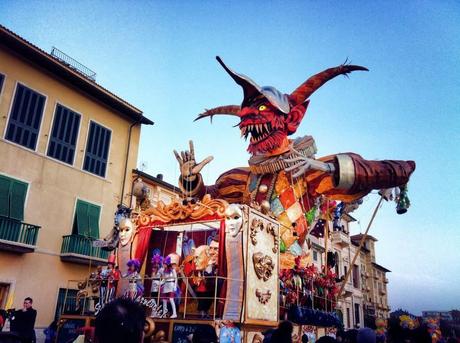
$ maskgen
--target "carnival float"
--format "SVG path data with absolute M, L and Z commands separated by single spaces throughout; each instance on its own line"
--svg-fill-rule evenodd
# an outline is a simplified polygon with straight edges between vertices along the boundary
M 276 326 L 280 320 L 290 319 L 295 325 L 295 334 L 298 340 L 305 334 L 312 338 L 342 326 L 335 309 L 351 270 L 341 279 L 333 272 L 334 258 L 326 253 L 326 260 L 321 269 L 312 265 L 310 237 L 327 238 L 331 229 L 340 228 L 341 217 L 358 207 L 362 198 L 374 190 L 380 191 L 380 201 L 395 198 L 397 213 L 403 214 L 410 205 L 407 193 L 407 183 L 415 168 L 415 162 L 393 160 L 375 161 L 367 160 L 355 153 L 343 153 L 317 158 L 315 142 L 311 135 L 289 139 L 297 130 L 305 114 L 312 94 L 326 82 L 338 76 L 368 69 L 347 63 L 323 71 L 311 77 L 289 94 L 285 94 L 272 87 L 261 87 L 248 77 L 232 70 L 217 56 L 218 62 L 243 91 L 242 105 L 226 105 L 207 110 L 195 120 L 222 115 L 236 116 L 242 137 L 249 138 L 249 165 L 224 172 L 213 185 L 205 185 L 200 171 L 213 159 L 211 155 L 199 163 L 195 160 L 193 141 L 185 152 L 174 152 L 180 168 L 179 185 L 183 198 L 169 205 L 160 202 L 152 208 L 142 189 L 133 189 L 133 195 L 138 197 L 136 209 L 121 206 L 117 209 L 114 229 L 108 238 L 99 242 L 100 246 L 112 251 L 107 268 L 97 270 L 87 279 L 78 283 L 77 305 L 81 303 L 79 315 L 87 316 L 87 326 L 103 305 L 115 297 L 125 296 L 140 302 L 146 309 L 148 320 L 146 342 L 185 342 L 199 325 L 209 324 L 215 327 L 221 342 L 262 342 L 265 331 Z M 370 223 L 360 243 L 361 248 L 369 228 Z M 72 318 L 63 313 L 62 320 Z

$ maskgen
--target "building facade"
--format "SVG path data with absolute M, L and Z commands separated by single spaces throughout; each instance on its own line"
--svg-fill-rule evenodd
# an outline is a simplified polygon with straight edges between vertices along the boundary
M 108 253 L 92 246 L 92 241 L 109 233 L 113 226 L 113 217 L 117 204 L 130 202 L 131 170 L 136 166 L 141 125 L 154 123 L 143 116 L 141 111 L 102 87 L 70 61 L 50 55 L 7 29 L 0 26 L 0 155 L 2 159 L 0 166 L 0 308 L 10 307 L 21 308 L 23 299 L 28 296 L 32 297 L 38 313 L 36 327 L 48 326 L 60 309 L 61 299 L 70 279 L 82 279 L 88 275 L 89 266 L 104 263 Z

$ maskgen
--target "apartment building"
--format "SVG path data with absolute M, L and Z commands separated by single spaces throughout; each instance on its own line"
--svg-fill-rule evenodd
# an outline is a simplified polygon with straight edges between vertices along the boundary
M 92 241 L 106 235 L 111 230 L 117 204 L 131 202 L 131 170 L 136 167 L 141 126 L 154 124 L 140 110 L 96 83 L 94 73 L 74 60 L 55 49 L 51 55 L 0 25 L 0 155 L 2 159 L 0 166 L 0 308 L 10 307 L 21 308 L 23 299 L 28 296 L 34 298 L 34 306 L 38 312 L 36 327 L 45 327 L 53 320 L 59 309 L 69 279 L 82 279 L 88 275 L 89 267 L 105 263 L 108 253 L 92 246 Z

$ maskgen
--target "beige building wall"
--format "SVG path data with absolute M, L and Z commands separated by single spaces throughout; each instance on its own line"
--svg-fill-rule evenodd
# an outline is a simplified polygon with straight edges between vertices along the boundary
M 111 110 L 106 106 L 50 74 L 30 64 L 8 50 L 0 48 L 0 72 L 6 76 L 0 98 L 0 174 L 24 181 L 29 184 L 25 203 L 24 222 L 40 226 L 36 252 L 24 254 L 14 254 L 0 251 L 0 283 L 11 283 L 10 290 L 14 295 L 13 307 L 21 308 L 23 299 L 30 295 L 34 300 L 34 306 L 38 311 L 37 326 L 48 326 L 54 316 L 58 287 L 66 287 L 68 279 L 81 279 L 88 274 L 88 266 L 61 261 L 60 255 L 62 236 L 71 234 L 76 201 L 80 199 L 101 206 L 101 211 L 99 227 L 101 237 L 105 236 L 112 227 L 116 205 L 121 202 L 121 190 L 125 169 L 126 148 L 128 144 L 128 130 L 133 121 Z M 18 82 L 44 95 L 46 100 L 36 151 L 33 151 L 4 139 L 9 114 Z M 55 109 L 57 102 L 81 114 L 81 119 L 74 164 L 71 166 L 46 156 L 47 148 Z M 82 170 L 90 119 L 112 131 L 107 170 L 105 179 Z M 136 165 L 140 132 L 140 124 L 136 124 L 132 130 L 129 160 L 126 171 L 128 175 L 124 190 L 124 202 L 129 204 L 130 180 L 131 171 Z

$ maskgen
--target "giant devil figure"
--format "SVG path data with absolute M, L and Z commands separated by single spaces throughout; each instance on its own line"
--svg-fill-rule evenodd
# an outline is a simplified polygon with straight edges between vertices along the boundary
M 411 173 L 415 170 L 415 162 L 390 160 L 376 161 L 369 161 L 354 153 L 342 153 L 315 159 L 316 147 L 312 136 L 306 136 L 290 140 L 288 136 L 294 134 L 299 126 L 309 103 L 309 97 L 326 82 L 339 75 L 346 75 L 353 71 L 368 71 L 364 67 L 346 64 L 325 70 L 309 78 L 290 94 L 284 94 L 273 87 L 261 87 L 248 77 L 237 73 L 226 66 L 218 56 L 218 61 L 235 82 L 243 88 L 244 96 L 241 106 L 230 105 L 217 107 L 200 114 L 196 120 L 217 115 L 231 115 L 239 117 L 240 121 L 238 125 L 244 138 L 251 137 L 247 151 L 252 155 L 249 161 L 249 167 L 236 168 L 223 173 L 214 185 L 204 186 L 200 170 L 212 160 L 211 156 L 199 163 L 195 161 L 193 143 L 190 141 L 190 150 L 181 152 L 181 155 L 174 151 L 181 170 L 179 185 L 185 196 L 199 198 L 208 193 L 215 198 L 221 198 L 231 203 L 258 204 L 263 210 L 271 211 L 281 224 L 280 236 L 285 249 L 296 255 L 300 255 L 309 225 L 306 214 L 328 200 L 337 200 L 350 203 L 361 198 L 374 189 L 383 189 L 398 187 L 404 192 Z

